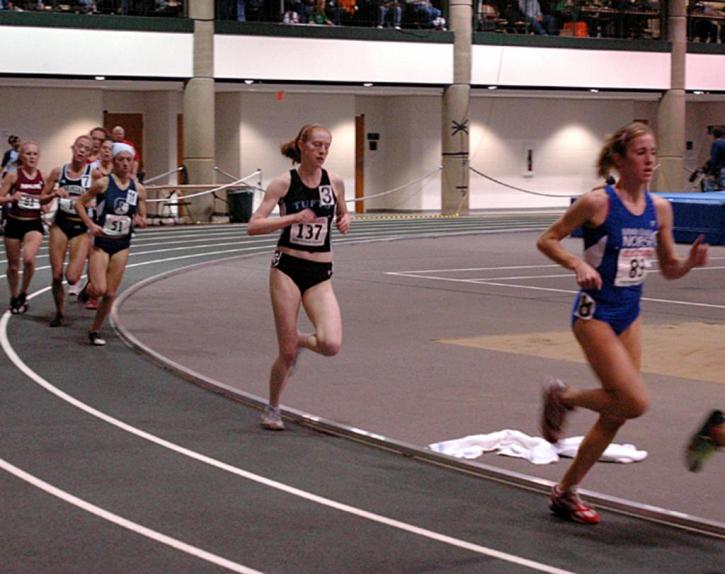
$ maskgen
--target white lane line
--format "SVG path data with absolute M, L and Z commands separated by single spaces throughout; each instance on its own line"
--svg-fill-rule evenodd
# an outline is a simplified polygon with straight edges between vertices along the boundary
M 131 531 L 153 540 L 200 559 L 242 574 L 262 574 L 261 572 L 224 558 L 144 526 L 90 503 L 52 485 L 0 458 L 0 468 L 22 480 L 43 491 L 83 510 Z
M 30 368 L 17 354 L 10 343 L 7 333 L 8 322 L 11 315 L 7 310 L 0 320 L 0 345 L 12 363 L 24 374 L 34 382 L 60 399 L 93 416 L 126 432 L 187 457 L 254 482 L 321 505 L 330 508 L 439 542 L 542 572 L 553 574 L 572 574 L 565 570 L 449 536 L 368 511 L 302 490 L 228 464 L 168 441 L 124 422 L 94 408 L 59 389 Z M 32 299 L 50 290 L 49 286 L 28 296 Z M 145 262 L 136 265 L 149 264 L 153 262 Z
M 463 268 L 436 269 L 422 270 L 413 270 L 396 273 L 414 273 L 418 274 L 425 273 L 435 273 L 458 272 L 485 271 L 517 270 L 526 269 L 537 269 L 561 267 L 559 264 L 536 264 L 534 265 L 500 266 L 483 267 Z M 388 274 L 394 274 L 397 272 L 391 272 Z
M 566 273 L 531 275 L 509 276 L 491 277 L 481 278 L 483 279 L 474 278 L 473 280 L 477 282 L 488 281 L 497 281 L 542 279 L 563 278 L 574 279 L 574 275 L 571 271 Z M 707 266 L 709 267 L 697 268 L 691 270 L 693 271 L 708 271 L 725 269 L 725 266 L 717 267 Z
M 543 287 L 528 285 L 521 285 L 497 282 L 484 279 L 468 279 L 439 277 L 427 275 L 413 274 L 402 272 L 386 272 L 387 275 L 448 282 L 464 283 L 531 290 L 557 293 L 576 294 L 578 290 Z M 666 299 L 646 297 L 641 297 L 642 301 L 688 306 L 721 309 L 725 309 L 725 305 Z

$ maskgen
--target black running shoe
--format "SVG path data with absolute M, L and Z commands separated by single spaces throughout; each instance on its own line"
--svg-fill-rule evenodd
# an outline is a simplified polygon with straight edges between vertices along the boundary
M 58 327 L 62 326 L 64 317 L 61 313 L 57 313 L 53 320 L 50 321 L 49 325 L 51 328 Z
M 106 340 L 100 337 L 97 331 L 92 331 L 88 333 L 89 341 L 91 345 L 98 346 L 106 346 Z
M 686 463 L 689 470 L 693 472 L 697 472 L 701 470 L 703 463 L 720 447 L 718 439 L 715 435 L 718 429 L 725 421 L 723 417 L 723 412 L 719 410 L 714 410 L 709 415 L 702 427 L 691 437 L 686 450 Z
M 12 314 L 21 314 L 26 312 L 29 306 L 27 302 L 27 295 L 23 292 L 16 297 L 11 299 L 10 306 L 10 310 Z
M 29 309 L 29 305 L 27 301 L 27 295 L 24 291 L 18 295 L 16 303 L 17 313 L 24 313 Z
M 88 283 L 86 283 L 86 284 L 83 288 L 78 294 L 77 296 L 77 300 L 81 303 L 87 303 L 90 297 L 88 291 Z

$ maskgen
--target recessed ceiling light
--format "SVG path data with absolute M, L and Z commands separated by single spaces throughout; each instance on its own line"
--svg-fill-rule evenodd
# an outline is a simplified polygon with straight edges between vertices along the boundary
M 254 83 L 256 81 L 248 79 L 243 81 L 245 82 L 244 83 L 248 85 L 250 85 Z
M 363 86 L 366 87 L 370 87 L 374 86 L 374 83 L 370 82 L 363 83 Z
M 105 76 L 101 76 L 99 75 L 94 77 L 95 80 L 102 81 L 106 79 Z
M 497 88 L 497 86 L 488 86 L 488 89 L 491 90 L 496 90 Z
M 589 90 L 591 93 L 599 93 L 599 89 L 593 88 Z

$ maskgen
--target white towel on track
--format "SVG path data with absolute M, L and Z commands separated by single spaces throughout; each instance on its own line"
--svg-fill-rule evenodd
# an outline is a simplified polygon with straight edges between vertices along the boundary
M 548 464 L 558 461 L 560 457 L 574 457 L 580 444 L 584 437 L 580 436 L 562 439 L 557 444 L 552 444 L 540 437 L 532 437 L 520 431 L 508 429 L 487 434 L 471 435 L 466 437 L 430 444 L 429 448 L 436 452 L 453 456 L 457 458 L 474 459 L 486 452 L 494 451 L 498 454 L 512 457 L 523 458 L 535 464 Z M 621 445 L 612 443 L 598 460 L 608 462 L 629 463 L 644 460 L 648 453 L 638 449 L 632 444 Z

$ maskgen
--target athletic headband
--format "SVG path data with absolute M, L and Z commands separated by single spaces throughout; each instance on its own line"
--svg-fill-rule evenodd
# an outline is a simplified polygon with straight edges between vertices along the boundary
M 123 143 L 117 142 L 113 144 L 112 153 L 112 157 L 115 158 L 119 153 L 126 152 L 130 153 L 133 158 L 135 156 L 135 152 L 134 148 L 130 145 Z

